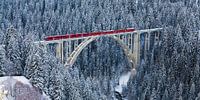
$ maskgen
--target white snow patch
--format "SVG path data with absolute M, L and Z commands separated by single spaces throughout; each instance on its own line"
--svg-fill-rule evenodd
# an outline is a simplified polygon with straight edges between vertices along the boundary
M 128 73 L 121 76 L 119 80 L 119 85 L 123 86 L 127 86 L 127 84 L 129 80 L 131 73 L 132 72 L 128 72 Z
M 3 76 L 5 77 L 0 77 L 0 100 L 15 100 L 13 96 L 10 94 L 15 92 L 12 91 L 14 91 L 13 89 L 15 84 L 17 83 L 15 82 L 20 82 L 27 85 L 31 88 L 33 87 L 29 81 L 28 79 L 27 79 L 23 76 Z M 49 96 L 48 96 L 44 93 L 42 93 L 41 96 L 42 99 L 40 100 L 51 100 Z
M 127 87 L 127 84 L 130 78 L 131 74 L 131 72 L 128 72 L 128 73 L 121 75 L 121 76 L 119 80 L 119 85 L 115 87 L 115 91 L 120 92 L 118 93 L 122 93 L 123 89 L 123 87 Z
M 115 91 L 120 92 L 118 93 L 122 93 L 122 86 L 119 85 L 115 87 Z
M 0 79 L 0 83 L 6 80 L 8 78 L 6 77 L 1 77 Z
M 51 100 L 49 96 L 48 96 L 43 92 L 42 96 L 42 100 Z
M 21 83 L 29 85 L 31 88 L 32 86 L 29 81 L 28 79 L 27 79 L 23 76 L 14 76 L 16 77 L 11 77 L 14 79 L 21 82 Z

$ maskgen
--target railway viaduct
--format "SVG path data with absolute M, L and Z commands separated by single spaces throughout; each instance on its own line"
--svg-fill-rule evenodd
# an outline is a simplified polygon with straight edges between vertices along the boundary
M 140 30 L 136 30 L 133 28 L 126 28 L 128 29 L 112 30 L 104 31 L 87 33 L 83 33 L 69 34 L 63 35 L 47 36 L 44 41 L 35 42 L 43 45 L 43 47 L 47 48 L 48 46 L 53 44 L 55 47 L 55 53 L 56 57 L 60 59 L 63 64 L 67 67 L 68 67 L 72 66 L 75 62 L 78 56 L 84 48 L 88 45 L 93 41 L 101 37 L 110 37 L 110 39 L 114 39 L 123 49 L 126 56 L 131 64 L 133 68 L 139 64 L 140 64 L 141 58 L 140 58 L 142 53 L 145 54 L 146 54 L 148 50 L 150 50 L 152 44 L 158 43 L 160 39 L 160 33 L 162 29 L 163 28 L 159 28 Z M 142 48 L 144 52 L 140 52 Z

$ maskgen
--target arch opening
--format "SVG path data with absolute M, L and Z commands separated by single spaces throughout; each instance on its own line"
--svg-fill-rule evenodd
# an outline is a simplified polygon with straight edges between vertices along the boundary
M 85 40 L 80 44 L 79 44 L 77 48 L 75 48 L 75 49 L 67 59 L 66 63 L 65 64 L 66 67 L 70 67 L 73 66 L 78 57 L 83 50 L 85 48 L 94 41 L 98 39 L 98 37 L 93 37 L 89 38 Z M 132 50 L 130 50 L 128 46 L 124 43 L 123 42 L 123 41 L 115 36 L 110 36 L 108 37 L 116 41 L 117 43 L 122 49 L 125 55 L 125 58 L 126 56 L 132 69 L 136 67 L 134 66 L 136 61 L 135 60 L 134 56 L 132 52 Z

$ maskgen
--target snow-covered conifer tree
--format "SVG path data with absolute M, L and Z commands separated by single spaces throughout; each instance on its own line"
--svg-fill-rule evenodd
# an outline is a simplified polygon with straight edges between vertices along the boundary
M 22 68 L 21 64 L 21 60 L 20 53 L 21 53 L 20 51 L 18 37 L 17 33 L 13 26 L 12 25 L 9 29 L 8 27 L 6 34 L 4 43 L 6 52 L 6 57 L 13 63 L 15 68 L 15 73 L 13 74 L 17 75 L 21 75 L 23 71 Z

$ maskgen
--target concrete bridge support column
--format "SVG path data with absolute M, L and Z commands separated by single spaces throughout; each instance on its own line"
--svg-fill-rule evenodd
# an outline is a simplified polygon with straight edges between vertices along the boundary
M 128 47 L 130 52 L 132 53 L 132 40 L 131 35 L 132 34 L 128 35 Z
M 122 36 L 122 40 L 125 45 L 126 43 L 126 38 L 123 34 Z
M 70 56 L 71 52 L 70 48 L 71 50 L 70 46 L 71 48 L 71 45 L 69 41 L 67 41 L 66 44 L 66 49 L 67 47 L 66 54 L 66 58 L 68 58 Z
M 155 43 L 157 44 L 159 41 L 159 33 L 156 33 L 155 36 Z
M 130 34 L 130 42 L 129 40 L 130 44 L 130 48 L 129 48 L 131 53 L 133 53 L 133 43 L 132 34 Z
M 145 43 L 144 52 L 144 58 L 146 58 L 147 53 L 149 49 L 149 34 L 147 32 L 145 35 L 145 40 L 144 38 Z
M 148 46 L 147 44 L 147 50 L 150 50 L 151 40 L 151 34 L 152 33 L 148 32 L 147 38 L 147 42 Z
M 62 63 L 64 63 L 63 60 L 64 62 L 63 49 L 63 42 L 59 42 L 56 46 L 56 57 L 60 59 Z
M 137 64 L 140 64 L 140 35 L 141 34 L 137 33 L 135 34 L 134 35 L 134 51 L 133 55 L 136 57 L 134 57 L 135 59 L 135 66 L 137 66 Z
M 74 44 L 74 48 L 75 50 L 77 46 L 78 47 L 79 44 L 77 39 L 76 41 L 75 39 Z

